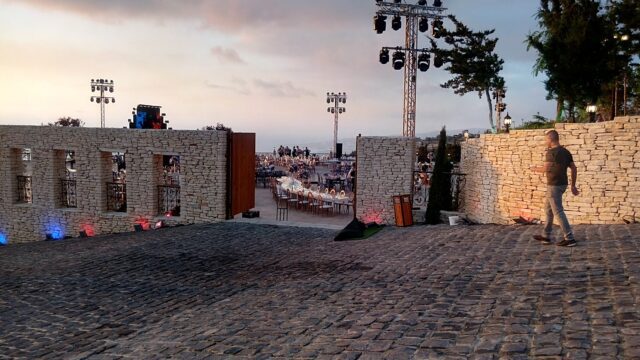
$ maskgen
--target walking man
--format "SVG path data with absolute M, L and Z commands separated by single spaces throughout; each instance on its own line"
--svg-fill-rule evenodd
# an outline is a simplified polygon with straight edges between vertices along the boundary
M 580 195 L 576 187 L 577 171 L 572 155 L 568 150 L 560 145 L 558 132 L 554 130 L 546 132 L 546 144 L 548 148 L 546 153 L 544 166 L 534 166 L 530 168 L 534 171 L 544 172 L 547 179 L 547 191 L 544 206 L 546 220 L 543 235 L 537 235 L 533 238 L 544 244 L 550 244 L 554 217 L 558 220 L 564 235 L 564 240 L 556 244 L 559 246 L 572 247 L 577 245 L 570 225 L 565 214 L 562 202 L 562 197 L 569 184 L 567 176 L 567 169 L 571 168 L 571 191 L 574 196 Z

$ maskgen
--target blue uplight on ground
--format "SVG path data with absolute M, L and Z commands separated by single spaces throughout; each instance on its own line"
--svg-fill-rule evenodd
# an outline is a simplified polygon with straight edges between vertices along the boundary
M 6 235 L 2 233 L 0 233 L 0 246 L 7 245 L 8 245 L 8 240 Z
M 46 232 L 48 240 L 60 240 L 64 238 L 64 233 L 60 226 L 56 225 L 50 225 L 47 230 Z

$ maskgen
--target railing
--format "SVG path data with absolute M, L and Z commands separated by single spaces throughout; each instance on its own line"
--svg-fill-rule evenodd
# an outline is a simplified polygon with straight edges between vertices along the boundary
M 180 216 L 180 185 L 158 185 L 158 213 L 163 215 L 174 216 Z
M 430 181 L 429 181 L 433 173 L 432 171 L 424 172 L 418 171 L 414 171 L 413 196 L 413 206 L 416 207 L 426 206 L 428 202 Z M 464 188 L 466 178 L 466 174 L 454 172 L 450 173 L 443 173 L 446 175 L 450 175 L 451 179 L 451 190 L 452 200 L 451 209 L 455 211 L 459 210 L 463 204 L 463 200 L 461 196 L 462 189 Z
M 107 190 L 107 211 L 118 212 L 127 212 L 126 184 L 122 183 L 106 182 Z
M 32 203 L 33 199 L 32 198 L 32 176 L 17 176 L 17 193 L 18 197 L 17 202 L 20 203 Z
M 61 206 L 67 208 L 77 208 L 76 184 L 76 180 L 66 179 L 61 179 L 61 194 L 60 192 L 61 200 Z

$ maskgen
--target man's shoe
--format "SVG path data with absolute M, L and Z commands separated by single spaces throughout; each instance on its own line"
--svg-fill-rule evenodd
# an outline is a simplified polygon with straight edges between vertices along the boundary
M 577 245 L 577 242 L 574 240 L 563 240 L 557 244 L 558 246 L 567 247 L 573 247 Z
M 536 235 L 532 237 L 541 243 L 546 245 L 551 244 L 551 240 L 548 238 L 540 235 Z

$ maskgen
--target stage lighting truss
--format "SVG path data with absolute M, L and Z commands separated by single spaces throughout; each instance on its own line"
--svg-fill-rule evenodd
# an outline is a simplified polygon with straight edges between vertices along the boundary
M 383 64 L 391 63 L 392 67 L 396 70 L 404 69 L 404 98 L 403 121 L 403 136 L 415 138 L 416 99 L 416 83 L 417 71 L 425 72 L 430 69 L 432 48 L 418 48 L 418 32 L 425 33 L 430 30 L 433 38 L 440 38 L 446 9 L 442 7 L 442 0 L 408 0 L 412 3 L 396 0 L 376 0 L 377 11 L 374 17 L 374 29 L 379 35 L 386 30 L 386 19 L 391 18 L 391 28 L 396 31 L 405 26 L 405 47 L 383 47 L 379 55 L 379 61 Z M 434 56 L 433 65 L 438 68 L 443 65 L 442 59 Z
M 334 123 L 333 146 L 333 154 L 337 154 L 338 129 L 339 115 L 346 112 L 346 108 L 344 105 L 346 104 L 347 96 L 346 92 L 341 92 L 337 93 L 331 92 L 327 92 L 327 104 L 334 104 L 327 108 L 328 113 L 334 114 Z
M 105 111 L 104 104 L 115 103 L 115 98 L 110 96 L 105 96 L 105 93 L 113 93 L 115 88 L 113 80 L 103 79 L 91 79 L 90 85 L 91 91 L 99 93 L 99 95 L 91 96 L 89 101 L 100 104 L 101 126 L 103 129 L 105 126 Z

